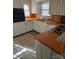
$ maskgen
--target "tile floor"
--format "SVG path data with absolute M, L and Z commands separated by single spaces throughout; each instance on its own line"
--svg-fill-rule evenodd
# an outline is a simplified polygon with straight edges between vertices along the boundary
M 30 32 L 25 34 L 17 37 L 13 39 L 13 44 L 14 42 L 13 47 L 13 59 L 36 59 L 36 57 L 35 44 L 34 43 L 35 41 L 33 37 L 33 35 L 39 34 L 36 32 L 32 31 Z
M 13 47 L 13 59 L 36 59 L 36 54 L 35 41 L 33 37 L 33 35 L 40 34 L 34 31 L 32 31 L 30 32 L 25 34 L 17 37 L 13 39 L 13 44 L 14 42 Z M 58 57 L 57 58 L 56 54 L 52 54 L 56 56 L 53 58 L 51 59 L 63 59 Z

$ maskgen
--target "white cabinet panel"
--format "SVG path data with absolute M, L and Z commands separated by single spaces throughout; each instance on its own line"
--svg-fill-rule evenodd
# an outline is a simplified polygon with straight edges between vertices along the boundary
M 52 54 L 51 56 L 52 52 L 51 49 L 46 46 L 43 44 L 41 46 L 42 50 L 41 48 L 42 55 L 42 59 L 51 59 L 52 57 L 51 58 Z
M 33 22 L 31 21 L 26 21 L 25 26 L 26 26 L 26 30 L 29 31 L 33 30 Z
M 40 25 L 39 21 L 34 21 L 33 25 L 33 29 L 38 32 L 40 32 Z
M 33 29 L 38 32 L 41 33 L 49 30 L 57 26 L 55 25 L 50 25 L 45 23 L 41 21 L 34 21 L 33 24 L 34 22 L 33 27 Z
M 41 59 L 42 57 L 42 52 L 41 45 L 42 47 L 41 42 L 38 42 L 40 41 L 35 40 L 36 50 L 36 59 Z
M 43 23 L 45 22 L 38 21 L 34 21 L 34 27 L 33 27 L 35 31 L 39 32 L 40 33 L 41 33 L 47 30 L 47 24 Z
M 37 55 L 36 59 L 64 59 L 64 56 L 62 56 L 57 53 L 49 48 L 39 41 L 35 40 L 36 50 L 36 57 Z
M 13 23 L 13 36 L 16 36 L 22 34 L 26 32 L 25 23 L 26 22 L 16 22 L 18 23 Z
M 37 55 L 36 59 L 51 59 L 52 58 L 51 53 L 52 53 L 51 50 L 40 42 L 36 40 L 36 57 Z
M 46 23 L 42 22 L 40 22 L 40 33 L 44 32 L 48 30 L 48 27 Z

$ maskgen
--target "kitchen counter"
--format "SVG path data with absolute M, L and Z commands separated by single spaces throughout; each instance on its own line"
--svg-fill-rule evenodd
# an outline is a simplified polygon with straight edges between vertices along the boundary
M 58 35 L 57 34 L 57 33 L 46 31 L 48 32 L 44 32 L 40 34 L 34 36 L 35 39 L 39 41 L 43 44 L 50 48 L 51 50 L 56 52 L 61 55 L 64 55 L 64 50 L 65 46 L 64 48 L 64 43 L 57 40 Z
M 46 24 L 51 25 L 62 26 L 66 26 L 63 24 L 55 24 L 57 23 L 50 21 L 52 20 L 42 20 L 38 18 L 27 18 L 26 21 L 33 21 L 33 20 L 46 23 Z

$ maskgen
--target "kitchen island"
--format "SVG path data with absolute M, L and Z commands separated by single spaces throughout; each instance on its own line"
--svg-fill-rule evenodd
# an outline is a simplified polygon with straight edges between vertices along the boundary
M 37 45 L 38 48 L 37 48 L 38 50 L 37 50 L 37 56 L 39 55 L 38 53 L 42 54 L 42 56 L 41 56 L 44 59 L 45 58 L 45 59 L 48 59 L 49 58 L 49 59 L 52 59 L 50 58 L 51 56 L 52 51 L 54 51 L 55 53 L 59 54 L 59 55 L 64 57 L 64 49 L 65 49 L 65 45 L 64 45 L 64 42 L 61 42 L 61 41 L 57 40 L 57 37 L 60 36 L 57 33 L 54 32 L 49 32 L 49 31 L 47 31 L 37 35 L 36 35 L 34 37 L 38 43 Z M 40 59 L 40 57 L 37 58 Z M 39 51 L 41 51 L 41 53 Z M 45 58 L 46 57 L 46 58 Z

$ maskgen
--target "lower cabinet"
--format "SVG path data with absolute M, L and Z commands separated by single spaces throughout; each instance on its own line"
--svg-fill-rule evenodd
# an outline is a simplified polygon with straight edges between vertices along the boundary
M 51 50 L 49 48 L 42 44 L 38 41 L 36 39 L 36 57 L 37 55 L 36 59 L 51 59 Z
M 49 48 L 43 44 L 39 41 L 36 40 L 35 42 L 36 48 L 36 59 L 64 59 L 64 56 L 62 56 L 58 54 L 54 51 L 53 51 Z
M 26 29 L 27 32 L 33 30 L 33 21 L 26 21 L 25 25 Z
M 42 52 L 41 43 L 39 41 L 35 40 L 36 50 L 36 59 L 42 59 Z
M 44 22 L 40 22 L 40 33 L 44 32 L 48 30 L 48 25 L 45 23 Z
M 33 29 L 38 32 L 41 33 L 49 30 L 57 26 L 55 25 L 49 25 L 41 21 L 33 21 Z
M 25 21 L 26 23 L 25 22 L 26 32 L 33 30 L 34 30 L 40 33 L 47 31 L 57 26 L 55 25 L 50 25 L 41 21 L 32 20 L 30 21 Z
M 38 32 L 40 33 L 40 22 L 39 21 L 35 21 L 34 19 L 33 24 L 33 29 Z
M 16 36 L 22 34 L 26 32 L 25 24 L 26 22 L 24 20 L 23 22 L 19 22 L 13 23 L 13 36 Z

